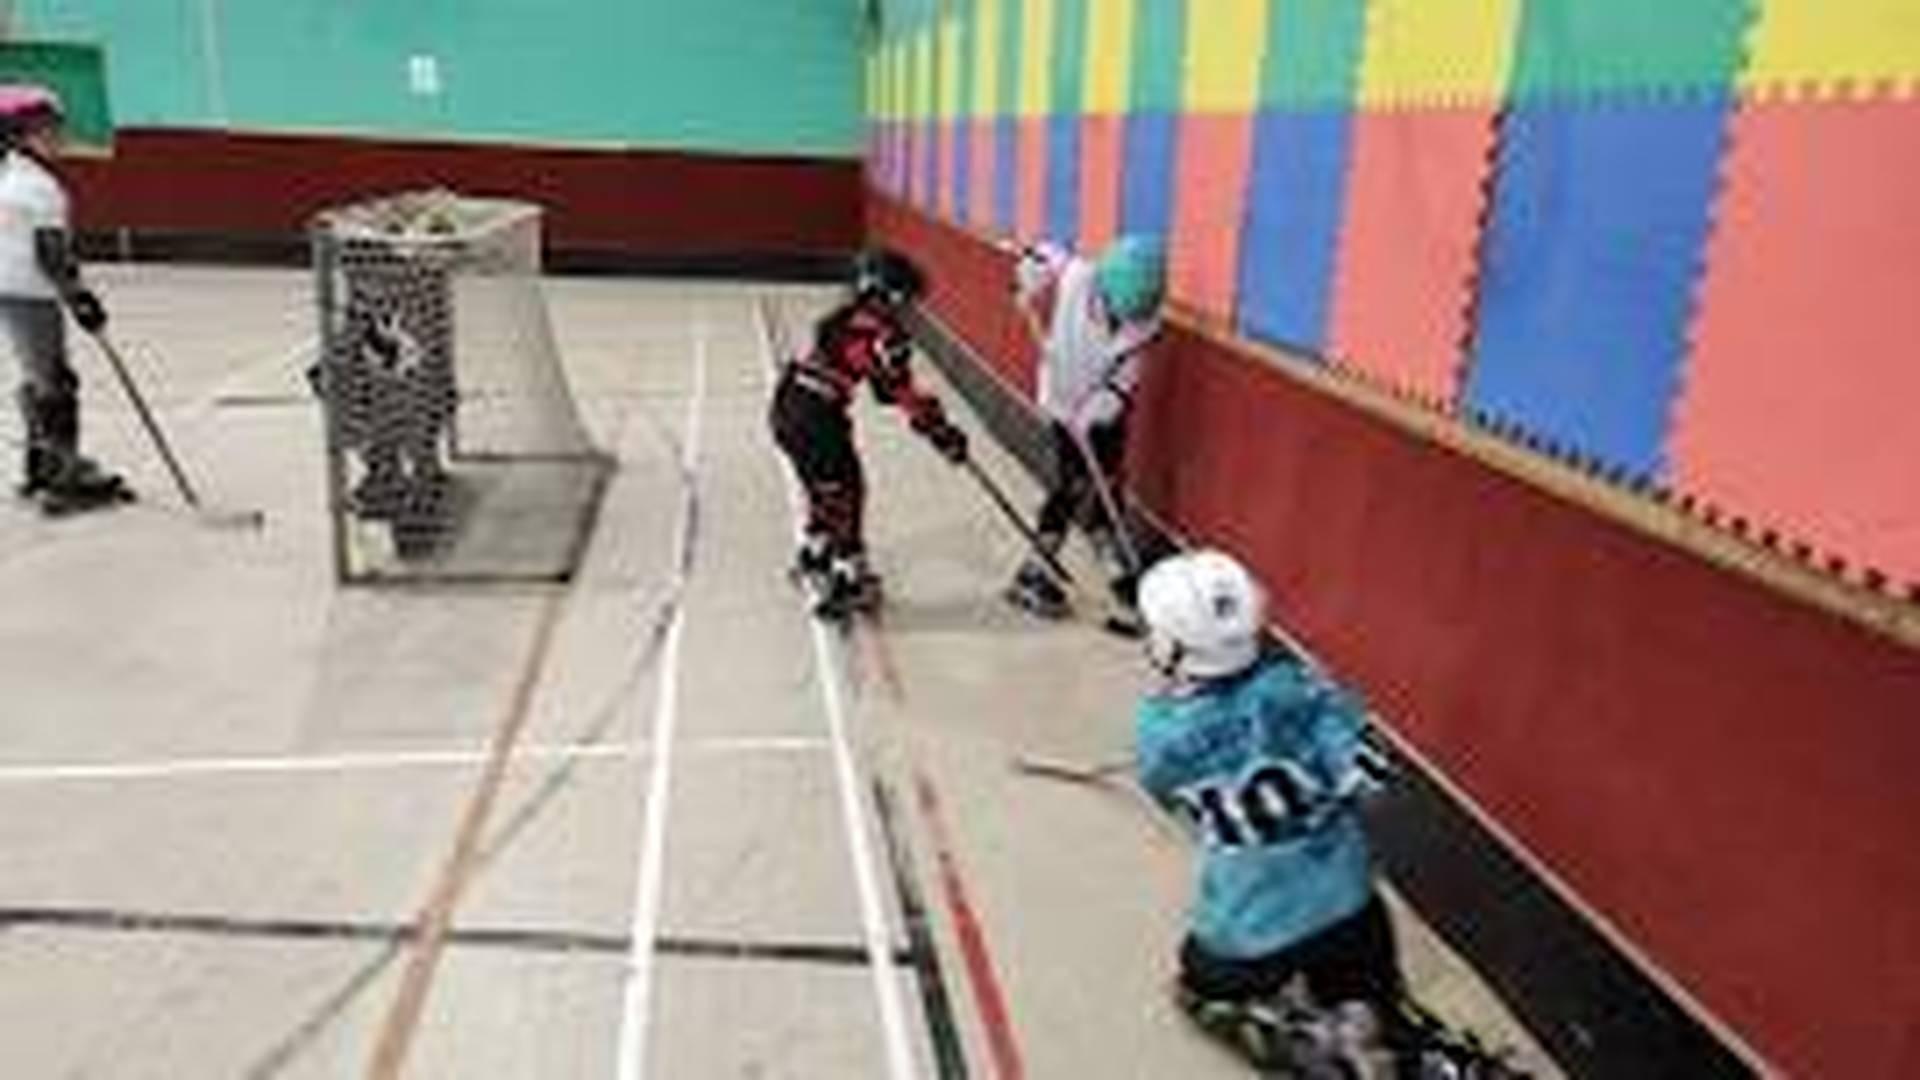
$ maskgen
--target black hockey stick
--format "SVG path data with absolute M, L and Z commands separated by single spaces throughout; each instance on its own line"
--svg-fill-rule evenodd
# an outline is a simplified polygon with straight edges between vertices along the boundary
M 964 463 L 965 469 L 974 479 L 1009 523 L 1019 532 L 1031 550 L 1063 586 L 1074 586 L 1074 578 L 1053 552 L 1049 551 L 1033 527 L 1024 519 L 1000 486 L 973 458 L 969 457 Z
M 122 356 L 102 329 L 88 332 L 107 359 L 125 395 L 134 408 L 142 424 L 163 461 L 183 501 L 206 523 L 219 527 L 258 528 L 264 526 L 264 513 L 258 510 L 218 511 L 205 506 L 186 476 L 168 441 L 137 387 Z

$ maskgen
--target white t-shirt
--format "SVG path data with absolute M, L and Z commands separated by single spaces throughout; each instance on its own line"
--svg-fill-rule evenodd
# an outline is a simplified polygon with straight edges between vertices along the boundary
M 1139 381 L 1141 348 L 1160 330 L 1159 318 L 1111 326 L 1096 291 L 1096 264 L 1051 244 L 1028 249 L 1016 270 L 1023 304 L 1052 284 L 1055 293 L 1052 317 L 1044 339 L 1038 381 L 1038 403 L 1045 413 L 1081 432 L 1119 417 Z
M 0 296 L 44 298 L 56 298 L 57 290 L 38 263 L 34 237 L 37 230 L 49 228 L 68 229 L 70 205 L 65 191 L 53 174 L 28 154 L 15 151 L 0 159 Z

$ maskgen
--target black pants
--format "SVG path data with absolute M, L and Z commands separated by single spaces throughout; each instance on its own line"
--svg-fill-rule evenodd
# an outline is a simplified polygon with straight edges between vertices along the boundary
M 1211 954 L 1190 937 L 1184 941 L 1180 952 L 1181 980 L 1187 988 L 1205 999 L 1238 1001 L 1275 995 L 1295 974 L 1303 976 L 1316 1001 L 1326 1007 L 1354 999 L 1369 1004 L 1390 1028 L 1394 1025 L 1404 988 L 1397 962 L 1393 933 L 1382 901 L 1376 895 L 1357 913 L 1288 948 L 1254 959 L 1225 958 Z
M 863 531 L 865 487 L 863 469 L 853 441 L 851 419 L 842 404 L 800 382 L 789 369 L 779 380 L 768 417 L 775 441 L 792 464 L 806 493 L 808 534 L 824 537 L 833 555 L 853 555 L 864 551 Z
M 0 328 L 19 364 L 18 404 L 28 436 L 25 465 L 27 479 L 45 481 L 78 456 L 80 432 L 79 403 L 80 380 L 68 357 L 65 325 L 60 304 L 52 299 L 0 297 Z
M 1073 433 L 1062 423 L 1055 420 L 1049 427 L 1054 464 L 1052 483 L 1038 514 L 1037 531 L 1050 550 L 1058 550 L 1070 524 L 1077 523 L 1090 532 L 1124 528 L 1124 523 L 1112 521 L 1088 471 L 1087 456 L 1076 443 Z M 1127 429 L 1125 413 L 1113 422 L 1092 427 L 1087 434 L 1087 445 L 1115 502 L 1119 506 Z

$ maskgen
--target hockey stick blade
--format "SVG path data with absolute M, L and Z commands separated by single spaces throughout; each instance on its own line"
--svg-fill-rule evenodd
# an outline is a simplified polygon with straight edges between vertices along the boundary
M 266 518 L 264 511 L 255 509 L 249 510 L 226 510 L 200 509 L 196 515 L 198 520 L 213 528 L 237 530 L 257 530 L 265 528 Z
M 1021 753 L 1014 756 L 1013 764 L 1016 771 L 1032 775 L 1082 784 L 1102 784 L 1122 775 L 1132 768 L 1134 763 L 1132 757 L 1107 761 L 1088 763 L 1072 762 L 1033 753 Z

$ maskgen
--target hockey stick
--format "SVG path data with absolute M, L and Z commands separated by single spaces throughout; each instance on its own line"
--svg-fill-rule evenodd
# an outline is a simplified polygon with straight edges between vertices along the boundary
M 215 527 L 232 528 L 261 528 L 266 518 L 261 510 L 223 511 L 206 508 L 190 483 L 159 425 L 138 389 L 122 356 L 103 330 L 87 331 L 107 359 L 121 387 L 162 459 L 182 499 L 202 521 Z
M 1133 756 L 1108 760 L 1088 762 L 1074 762 L 1039 754 L 1022 752 L 1015 755 L 1013 765 L 1017 771 L 1037 776 L 1083 784 L 1100 784 L 1122 776 L 1135 765 Z
M 1035 529 L 1024 519 L 1000 486 L 975 460 L 970 457 L 965 462 L 966 469 L 1009 523 L 1019 532 L 1031 550 L 1063 586 L 1072 587 L 1076 584 L 1071 574 L 1052 552 L 1048 551 Z

